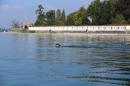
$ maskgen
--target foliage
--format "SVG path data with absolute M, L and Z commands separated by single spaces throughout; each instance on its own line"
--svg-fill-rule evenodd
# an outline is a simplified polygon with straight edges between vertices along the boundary
M 56 12 L 56 18 L 55 25 L 60 25 L 60 23 L 61 11 L 59 8 Z
M 130 19 L 129 20 L 128 18 L 127 23 L 130 24 Z
M 71 26 L 75 25 L 74 22 L 75 22 L 74 17 L 74 15 L 77 13 L 75 12 L 71 13 L 67 16 L 67 18 L 66 25 Z
M 113 19 L 113 24 L 126 24 L 126 22 L 124 18 L 121 14 L 116 14 L 116 16 L 114 20 Z
M 47 12 L 46 15 L 46 20 L 45 24 L 48 26 L 53 26 L 55 23 L 55 11 L 53 10 L 51 10 Z
M 62 26 L 64 26 L 66 21 L 66 18 L 64 8 L 62 12 L 61 11 L 59 8 L 56 12 L 56 18 L 55 25 Z
M 96 20 L 100 19 L 98 17 L 100 16 L 97 16 L 101 14 L 101 5 L 100 0 L 95 0 L 92 2 L 91 3 L 88 8 L 87 11 L 88 15 L 92 20 L 92 24 L 98 24 L 98 21 Z
M 115 11 L 114 2 L 110 0 L 110 1 L 107 0 L 103 2 L 100 2 L 100 0 L 96 0 L 90 4 L 87 10 L 88 14 L 89 17 L 92 18 L 92 24 L 99 25 L 107 24 L 111 24 L 115 15 L 115 13 L 114 15 Z
M 85 8 L 83 7 L 82 7 L 75 13 L 74 17 L 74 21 L 75 19 L 74 24 L 77 25 L 85 25 L 90 23 L 88 17 L 87 16 L 87 12 Z
M 65 9 L 64 11 L 64 8 L 61 14 L 60 21 L 62 26 L 64 26 L 66 21 Z
M 125 19 L 126 20 L 130 19 L 130 0 L 116 0 L 115 5 L 116 13 L 118 14 L 122 14 Z
M 15 29 L 20 27 L 20 25 L 19 21 L 15 20 L 14 19 L 11 23 L 12 28 Z
M 88 24 L 96 25 L 100 25 L 117 24 L 130 24 L 130 0 L 99 0 L 95 0 L 91 2 L 91 4 L 87 7 L 89 8 L 80 7 L 78 11 L 70 13 L 71 14 L 67 15 L 67 19 L 66 17 L 64 8 L 62 12 L 59 8 L 56 12 L 53 10 L 51 10 L 46 13 L 46 16 L 45 13 L 43 11 L 44 7 L 43 9 L 42 5 L 39 5 L 37 11 L 36 9 L 36 14 L 38 14 L 37 19 L 35 23 L 36 26 L 46 25 L 50 26 L 55 25 L 59 26 L 70 25 L 90 25 Z
M 111 24 L 115 16 L 114 12 L 115 13 L 114 3 L 110 1 L 103 1 L 105 2 L 101 2 L 101 12 L 99 16 L 98 23 L 99 25 L 110 24 Z
M 42 5 L 38 5 L 38 9 L 36 10 L 36 14 L 38 14 L 37 19 L 35 23 L 35 26 L 43 26 L 45 22 L 45 15 L 43 11 L 44 7 L 43 9 Z

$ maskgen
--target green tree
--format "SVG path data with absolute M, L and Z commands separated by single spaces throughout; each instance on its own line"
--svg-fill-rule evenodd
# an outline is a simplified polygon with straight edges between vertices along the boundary
M 60 23 L 61 11 L 59 8 L 56 12 L 56 16 L 55 25 L 60 25 Z
M 86 25 L 90 23 L 90 22 L 87 16 L 87 10 L 83 7 L 81 7 L 76 13 L 74 16 L 74 20 L 75 20 L 74 24 L 77 25 Z
M 74 17 L 74 15 L 77 13 L 75 12 L 71 13 L 67 16 L 66 26 L 67 25 L 71 26 L 75 25 L 74 22 L 75 22 Z
M 55 11 L 53 10 L 51 10 L 47 12 L 46 15 L 46 20 L 45 24 L 48 26 L 53 26 L 55 23 Z
M 116 16 L 114 20 L 113 19 L 113 24 L 126 24 L 126 22 L 123 16 L 121 15 L 123 14 L 116 14 Z
M 115 10 L 114 3 L 110 1 L 103 1 L 105 2 L 101 2 L 101 7 L 100 5 L 101 12 L 100 10 L 100 15 L 96 15 L 98 16 L 97 24 L 102 25 L 107 24 L 111 24 L 115 16 Z
M 64 8 L 61 14 L 60 21 L 61 25 L 65 25 L 66 19 L 65 11 Z
M 130 19 L 128 19 L 127 22 L 127 24 L 130 24 Z
M 96 0 L 90 4 L 87 10 L 88 14 L 88 15 L 92 20 L 92 24 L 98 25 L 111 24 L 115 16 L 115 10 L 114 1 L 112 0 L 105 0 L 102 2 L 99 1 L 101 0 Z
M 130 0 L 116 0 L 115 5 L 116 10 L 116 14 L 122 14 L 125 19 L 126 20 L 130 19 Z
M 92 2 L 91 3 L 88 8 L 87 11 L 88 16 L 92 19 L 92 24 L 98 24 L 97 20 L 100 19 L 98 17 L 100 16 L 97 16 L 101 14 L 101 5 L 100 0 L 95 0 Z
M 38 9 L 36 10 L 36 14 L 38 14 L 37 19 L 35 23 L 35 26 L 43 26 L 45 22 L 45 15 L 43 11 L 44 7 L 43 9 L 42 5 L 38 5 Z

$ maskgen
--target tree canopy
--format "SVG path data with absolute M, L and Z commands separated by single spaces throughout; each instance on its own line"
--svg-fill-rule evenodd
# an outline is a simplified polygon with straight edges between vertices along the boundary
M 95 0 L 91 2 L 89 6 L 88 4 L 88 8 L 83 7 L 85 6 L 78 8 L 80 9 L 76 11 L 71 13 L 66 16 L 65 10 L 63 8 L 62 12 L 60 9 L 47 11 L 45 14 L 44 9 L 45 8 L 41 6 L 43 5 L 38 5 L 38 9 L 36 10 L 37 18 L 36 22 L 35 23 L 36 26 L 40 26 L 44 25 L 49 26 L 55 25 L 57 26 L 61 26 L 70 25 L 68 26 L 75 25 L 79 25 L 77 26 L 84 25 L 104 25 L 111 24 L 115 25 L 120 24 L 130 24 L 130 0 L 106 0 L 102 1 L 98 0 Z
M 71 26 L 75 25 L 74 21 L 75 22 L 74 16 L 76 13 L 77 12 L 72 12 L 74 13 L 71 13 L 67 16 L 66 25 Z
M 20 27 L 20 25 L 19 21 L 15 20 L 14 19 L 11 23 L 12 28 L 15 29 Z
M 89 6 L 87 10 L 88 11 L 88 15 L 92 20 L 92 24 L 97 25 L 111 24 L 115 15 L 114 12 L 115 14 L 115 10 L 114 3 L 110 0 L 105 0 L 104 2 L 100 2 L 100 0 L 94 0 L 94 2 L 92 2 Z
M 55 23 L 55 11 L 53 10 L 51 10 L 47 12 L 46 15 L 46 20 L 45 24 L 48 26 L 53 26 Z
M 85 25 L 90 23 L 88 18 L 87 15 L 87 10 L 83 7 L 82 7 L 75 13 L 74 17 L 74 21 L 75 19 L 74 24 L 77 25 Z
M 117 15 L 118 14 L 122 14 L 125 19 L 126 20 L 130 19 L 130 0 L 116 0 L 115 3 L 115 7 Z
M 38 9 L 36 10 L 36 14 L 38 14 L 37 19 L 35 23 L 35 26 L 43 26 L 44 25 L 45 17 L 44 10 L 43 12 L 44 7 L 42 5 L 38 5 Z
M 66 19 L 65 10 L 63 8 L 63 11 L 62 11 L 60 19 L 61 25 L 65 25 Z

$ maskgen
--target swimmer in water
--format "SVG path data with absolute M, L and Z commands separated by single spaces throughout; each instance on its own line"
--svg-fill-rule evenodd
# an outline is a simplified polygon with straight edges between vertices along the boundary
M 54 47 L 60 47 L 60 45 L 61 44 L 58 43 L 54 44 Z

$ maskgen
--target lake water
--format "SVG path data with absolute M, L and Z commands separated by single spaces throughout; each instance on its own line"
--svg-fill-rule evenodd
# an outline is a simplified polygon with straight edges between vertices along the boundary
M 130 36 L 118 36 L 120 35 L 112 36 L 104 35 L 99 36 L 91 35 L 86 35 L 54 34 L 30 34 L 0 33 L 0 86 L 130 86 Z M 54 43 L 60 43 L 62 47 L 58 48 L 53 47 Z

